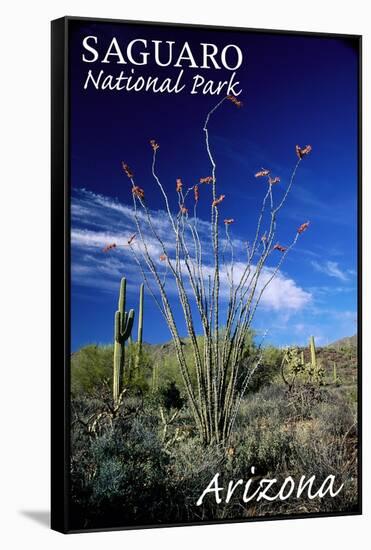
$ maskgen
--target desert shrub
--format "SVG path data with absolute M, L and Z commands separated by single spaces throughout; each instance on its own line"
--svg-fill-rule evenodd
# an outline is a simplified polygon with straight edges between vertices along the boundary
M 112 526 L 121 525 L 127 522 L 141 524 L 158 522 L 161 518 L 161 513 L 157 513 L 158 509 L 163 509 L 165 505 L 166 483 L 166 466 L 170 459 L 163 449 L 152 425 L 147 427 L 140 416 L 129 422 L 115 422 L 112 428 L 99 436 L 75 440 L 71 470 L 72 512 L 76 528 L 81 528 L 81 524 L 98 526 Z
M 169 468 L 169 492 L 171 505 L 180 515 L 181 521 L 191 521 L 197 518 L 201 520 L 209 520 L 224 517 L 228 508 L 225 504 L 216 504 L 214 498 L 206 498 L 200 507 L 196 506 L 197 500 L 208 485 L 217 472 L 223 473 L 226 469 L 226 454 L 222 447 L 215 445 L 204 446 L 198 437 L 188 438 L 173 446 L 169 451 L 171 462 Z
M 160 403 L 164 406 L 167 411 L 170 411 L 172 408 L 180 410 L 184 404 L 184 400 L 181 396 L 180 392 L 175 383 L 176 382 L 170 382 L 166 388 L 162 388 L 160 392 Z
M 327 408 L 327 419 L 314 421 L 305 425 L 297 425 L 293 436 L 294 450 L 294 460 L 291 465 L 291 472 L 298 477 L 304 472 L 308 475 L 316 475 L 316 483 L 321 484 L 329 474 L 335 475 L 336 487 L 345 484 L 338 497 L 332 498 L 328 495 L 320 501 L 307 502 L 310 511 L 351 511 L 357 507 L 357 435 L 356 426 L 344 424 L 340 431 L 332 424 L 328 424 L 326 420 L 339 421 L 338 413 L 341 409 L 331 410 L 334 405 L 323 408 L 323 413 Z
M 138 352 L 139 354 L 138 343 L 134 342 L 126 347 L 125 360 L 125 367 L 123 375 L 123 385 L 127 387 L 133 387 L 140 388 L 144 393 L 148 392 L 151 386 L 151 381 L 153 362 L 151 355 L 147 348 L 142 348 L 142 349 L 138 360 Z
M 291 460 L 292 452 L 292 442 L 290 433 L 282 428 L 282 424 L 266 417 L 263 422 L 252 424 L 244 433 L 240 445 L 236 451 L 236 459 L 241 472 L 249 472 L 251 467 L 255 466 L 257 472 L 261 475 L 273 472 L 282 467 L 282 465 Z
M 298 385 L 297 387 L 293 386 L 291 389 L 286 391 L 286 401 L 287 405 L 290 409 L 292 418 L 299 420 L 311 419 L 313 416 L 313 412 L 318 404 L 327 400 L 327 394 L 323 389 L 314 384 L 308 383 L 306 384 Z
M 261 422 L 265 418 L 275 418 L 279 422 L 283 422 L 290 416 L 291 412 L 287 403 L 285 387 L 276 385 L 270 385 L 262 388 L 256 393 L 248 395 L 242 401 L 239 413 L 236 420 L 236 430 L 239 430 L 238 425 L 243 429 L 253 423 Z
M 247 390 L 249 392 L 254 392 L 278 379 L 280 374 L 280 369 L 283 355 L 283 351 L 272 346 L 267 346 L 262 351 L 261 365 L 254 374 Z
M 172 467 L 171 469 L 174 475 L 174 479 L 190 480 L 199 475 L 209 481 L 213 477 L 225 460 L 225 454 L 222 448 L 215 445 L 210 448 L 203 446 L 197 437 L 193 437 L 188 439 L 180 444 L 175 446 L 171 449 Z M 212 473 L 211 477 L 208 476 Z
M 348 433 L 352 429 L 356 427 L 356 414 L 348 404 L 335 395 L 331 399 L 324 403 L 320 403 L 313 412 L 313 417 L 319 421 L 321 426 L 322 430 L 334 437 L 341 437 Z
M 281 483 L 289 475 L 298 480 L 303 475 L 316 477 L 315 487 L 319 487 L 329 474 L 334 474 L 336 480 L 335 485 L 336 489 L 343 483 L 343 489 L 337 497 L 333 498 L 328 495 L 321 499 L 311 500 L 304 495 L 299 502 L 291 499 L 285 502 L 270 502 L 262 501 L 250 508 L 247 513 L 256 516 L 278 514 L 288 514 L 345 511 L 352 511 L 357 509 L 357 429 L 353 411 L 340 396 L 328 395 L 325 400 L 313 404 L 310 418 L 302 419 L 286 414 L 283 408 L 277 407 L 276 417 L 272 408 L 273 399 L 267 401 L 266 416 L 264 414 L 263 401 L 256 396 L 252 403 L 244 403 L 242 410 L 243 414 L 255 412 L 256 416 L 248 421 L 246 415 L 241 418 L 235 438 L 235 454 L 233 458 L 234 479 L 243 478 L 252 466 L 256 466 L 256 475 L 274 477 Z
M 175 351 L 174 343 L 167 343 L 162 346 L 160 350 L 153 355 L 152 359 L 158 370 L 158 389 L 166 387 L 173 382 L 174 382 L 183 395 L 185 393 L 184 388 L 184 382 L 180 373 Z M 196 374 L 194 364 L 193 352 L 188 340 L 189 339 L 182 339 L 183 347 L 183 351 L 189 370 L 192 382 L 196 382 Z
M 235 455 L 234 462 L 242 478 L 248 472 L 252 466 L 256 467 L 260 474 L 263 474 L 274 471 L 281 465 L 289 460 L 291 456 L 291 448 L 290 433 L 285 429 L 291 417 L 291 410 L 287 405 L 284 386 L 270 385 L 263 388 L 257 393 L 246 396 L 241 405 L 240 412 L 236 421 L 235 432 L 232 439 L 232 443 L 235 447 Z

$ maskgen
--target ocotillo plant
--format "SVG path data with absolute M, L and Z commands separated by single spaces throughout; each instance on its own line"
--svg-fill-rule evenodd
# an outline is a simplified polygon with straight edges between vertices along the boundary
M 197 184 L 185 187 L 181 178 L 177 179 L 174 186 L 176 195 L 175 211 L 157 172 L 156 161 L 160 145 L 153 139 L 149 140 L 152 151 L 152 175 L 164 202 L 165 215 L 170 229 L 164 240 L 152 211 L 148 207 L 145 190 L 136 183 L 133 172 L 126 163 L 122 163 L 123 170 L 130 181 L 133 200 L 133 212 L 137 239 L 130 238 L 128 244 L 144 280 L 163 316 L 170 330 L 189 405 L 202 441 L 207 444 L 211 442 L 226 443 L 231 433 L 241 402 L 251 378 L 261 362 L 261 353 L 256 361 L 246 361 L 246 338 L 263 293 L 278 273 L 285 258 L 310 223 L 306 222 L 298 227 L 291 243 L 284 246 L 276 242 L 278 214 L 286 203 L 300 163 L 311 152 L 311 146 L 302 147 L 296 146 L 296 163 L 286 186 L 277 200 L 274 189 L 281 180 L 266 169 L 259 170 L 255 176 L 265 189 L 252 240 L 245 248 L 246 259 L 236 267 L 233 241 L 229 229 L 235 220 L 227 216 L 221 224 L 221 214 L 228 206 L 228 197 L 220 193 L 216 162 L 210 145 L 209 132 L 210 119 L 226 100 L 239 108 L 243 103 L 233 96 L 225 96 L 208 113 L 203 127 L 206 151 L 210 164 L 210 174 L 200 178 Z M 193 354 L 196 379 L 192 378 L 190 367 L 181 344 L 181 338 L 168 288 L 169 277 L 174 281 Z M 204 193 L 210 210 L 209 231 L 209 242 L 205 243 L 200 236 L 200 225 L 208 223 L 198 218 L 197 207 Z M 203 339 L 197 339 L 194 314 L 199 316 Z M 224 310 L 221 303 L 225 296 L 225 287 L 229 296 L 224 320 L 221 315 Z M 280 257 L 273 267 L 266 268 L 268 259 L 274 258 L 277 253 Z M 212 265 L 205 265 L 205 250 L 212 258 Z M 220 235 L 220 225 L 224 225 L 225 237 Z M 172 244 L 167 244 L 171 236 Z
M 117 403 L 122 389 L 122 381 L 125 362 L 125 345 L 131 334 L 135 313 L 132 308 L 128 313 L 125 309 L 126 299 L 126 278 L 121 278 L 120 291 L 118 305 L 118 309 L 115 314 L 114 329 L 114 355 L 113 378 L 113 399 L 115 403 Z

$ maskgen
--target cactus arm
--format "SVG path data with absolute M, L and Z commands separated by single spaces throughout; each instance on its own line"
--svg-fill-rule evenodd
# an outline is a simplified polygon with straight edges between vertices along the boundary
M 127 322 L 128 315 L 126 311 L 124 310 L 121 315 L 120 332 L 121 335 L 125 330 L 125 329 Z
M 135 314 L 134 310 L 131 309 L 128 314 L 125 315 L 126 320 L 125 324 L 122 328 L 121 335 L 122 340 L 125 341 L 129 338 L 132 331 L 134 320 Z

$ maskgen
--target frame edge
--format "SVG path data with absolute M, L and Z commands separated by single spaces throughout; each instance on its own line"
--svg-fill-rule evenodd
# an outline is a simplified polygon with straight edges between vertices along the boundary
M 68 399 L 68 371 L 67 367 L 68 351 L 68 320 L 67 303 L 68 281 L 67 274 L 66 217 L 67 159 L 65 146 L 67 135 L 66 129 L 67 113 L 67 55 L 67 19 L 63 17 L 51 22 L 51 516 L 50 525 L 51 529 L 64 533 L 68 532 L 68 492 L 67 477 L 69 460 L 67 419 L 66 410 Z

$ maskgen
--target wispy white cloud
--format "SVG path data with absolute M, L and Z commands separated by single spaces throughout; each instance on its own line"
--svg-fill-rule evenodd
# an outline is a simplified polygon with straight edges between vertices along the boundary
M 320 299 L 326 297 L 330 295 L 342 294 L 347 293 L 354 293 L 356 289 L 353 285 L 338 285 L 330 286 L 326 285 L 322 285 L 318 286 L 309 287 L 308 290 L 310 292 Z
M 71 240 L 72 246 L 72 277 L 74 282 L 82 286 L 116 292 L 119 279 L 123 275 L 128 276 L 128 289 L 138 284 L 138 267 L 127 244 L 128 239 L 136 231 L 132 208 L 110 198 L 95 194 L 89 191 L 81 190 L 73 197 L 71 210 L 72 222 Z M 300 287 L 296 282 L 279 270 L 262 295 L 261 303 L 262 309 L 284 313 L 295 312 L 305 307 L 312 299 L 311 293 Z M 151 212 L 154 227 L 170 256 L 175 252 L 175 242 L 170 221 L 165 211 Z M 160 260 L 160 256 L 163 252 L 163 248 L 151 233 L 144 213 L 140 211 L 141 221 L 146 231 L 146 241 L 149 252 L 162 273 L 166 269 Z M 234 280 L 238 281 L 244 270 L 243 253 L 245 246 L 240 238 L 233 239 L 235 250 Z M 221 265 L 220 279 L 221 285 L 221 298 L 227 300 L 229 296 L 228 265 Z M 213 273 L 211 248 L 204 246 L 204 276 L 205 280 Z M 262 271 L 257 289 L 258 295 L 273 274 L 274 267 L 265 267 Z M 198 219 L 198 230 L 202 241 L 210 238 L 210 223 Z M 174 282 L 168 276 L 167 291 L 171 294 L 176 294 L 177 290 Z M 111 253 L 105 254 L 102 250 L 108 243 L 116 243 L 117 247 Z M 142 246 L 138 235 L 134 242 L 136 249 L 139 253 Z M 184 260 L 181 266 L 186 274 Z M 254 266 L 252 266 L 250 277 L 254 274 Z M 193 251 L 191 242 L 189 251 Z
M 323 263 L 320 263 L 314 260 L 310 263 L 316 271 L 323 273 L 331 277 L 336 278 L 342 281 L 348 281 L 349 277 L 348 275 L 348 271 L 341 270 L 338 263 L 333 261 L 327 261 Z

